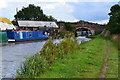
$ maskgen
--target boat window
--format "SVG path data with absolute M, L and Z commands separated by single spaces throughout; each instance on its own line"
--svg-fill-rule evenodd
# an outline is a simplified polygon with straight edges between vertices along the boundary
M 32 34 L 28 35 L 31 37 L 32 37 Z

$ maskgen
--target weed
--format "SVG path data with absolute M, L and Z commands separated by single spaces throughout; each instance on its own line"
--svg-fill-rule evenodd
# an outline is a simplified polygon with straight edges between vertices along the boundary
M 28 77 L 30 78 L 32 77 L 36 77 L 41 75 L 45 71 L 53 64 L 55 60 L 60 59 L 64 59 L 67 54 L 71 53 L 77 49 L 78 47 L 78 43 L 77 39 L 69 38 L 71 39 L 66 39 L 61 42 L 58 44 L 53 43 L 53 42 L 54 41 L 50 40 L 47 42 L 45 44 L 40 52 L 28 58 L 22 65 L 18 71 L 17 69 L 17 78 L 22 77 L 26 77 L 24 78 Z

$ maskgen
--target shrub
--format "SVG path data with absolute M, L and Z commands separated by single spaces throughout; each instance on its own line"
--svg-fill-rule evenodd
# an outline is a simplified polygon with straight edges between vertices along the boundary
M 46 42 L 46 44 L 45 44 L 40 52 L 40 56 L 44 57 L 45 59 L 46 60 L 50 63 L 52 63 L 58 55 L 57 48 L 56 49 L 56 44 L 54 44 L 52 40 L 48 40 L 50 41 Z
M 66 22 L 65 25 L 66 30 L 72 32 L 76 31 L 75 30 L 75 28 L 70 22 Z
M 21 77 L 19 78 L 23 77 L 27 77 L 26 78 L 28 77 L 31 78 L 35 76 L 39 76 L 42 72 L 43 74 L 43 70 L 44 72 L 47 68 L 48 64 L 47 64 L 45 59 L 40 56 L 39 54 L 35 54 L 34 56 L 28 58 L 23 64 L 20 68 L 21 69 L 17 71 L 17 76 L 18 74 L 17 78 Z
M 73 32 L 65 31 L 60 31 L 59 34 L 61 37 L 70 37 L 75 34 Z
M 77 39 L 69 38 L 71 39 L 66 39 L 57 44 L 55 42 L 54 44 L 52 40 L 50 40 L 47 42 L 46 42 L 41 51 L 33 56 L 28 58 L 23 64 L 20 68 L 21 69 L 17 71 L 17 76 L 18 78 L 21 77 L 27 78 L 28 77 L 30 78 L 39 76 L 39 75 L 49 68 L 49 65 L 50 67 L 52 63 L 57 59 L 61 59 L 65 58 L 65 57 L 68 53 L 72 53 L 74 51 L 78 48 L 78 43 Z

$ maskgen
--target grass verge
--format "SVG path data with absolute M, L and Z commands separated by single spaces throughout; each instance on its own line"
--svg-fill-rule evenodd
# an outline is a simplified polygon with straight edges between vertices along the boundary
M 116 44 L 112 41 L 109 40 L 108 43 L 109 41 L 110 54 L 108 61 L 108 70 L 106 76 L 108 78 L 118 78 L 118 46 L 116 46 Z
M 67 55 L 67 57 L 65 59 L 61 60 L 56 60 L 56 62 L 44 73 L 40 76 L 38 77 L 43 78 L 98 78 L 103 64 L 103 60 L 105 55 L 104 50 L 104 42 L 106 41 L 101 38 L 96 38 L 98 39 L 95 39 L 89 42 L 83 43 L 84 44 L 80 45 L 80 48 L 75 51 L 71 54 Z
M 79 45 L 76 42 L 76 41 L 68 39 L 58 44 L 55 44 L 52 42 L 51 41 L 45 44 L 45 45 L 41 51 L 35 55 L 27 59 L 23 65 L 18 72 L 17 78 L 99 78 L 104 62 L 104 59 L 106 55 L 106 51 L 107 47 L 105 43 L 106 43 L 106 39 L 104 39 L 99 36 L 97 38 L 92 40 L 88 42 L 84 42 L 83 44 Z M 118 62 L 117 47 L 115 47 L 114 43 L 107 39 L 110 46 L 111 53 L 109 58 L 108 61 L 108 71 L 106 74 L 107 78 L 117 78 L 118 74 Z

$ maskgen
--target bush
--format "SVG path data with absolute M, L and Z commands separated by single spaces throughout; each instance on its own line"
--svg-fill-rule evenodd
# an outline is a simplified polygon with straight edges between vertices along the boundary
M 33 55 L 35 56 L 30 57 L 25 61 L 17 72 L 17 78 L 31 78 L 35 76 L 38 76 L 46 70 L 48 65 L 46 62 L 47 61 L 38 54 Z
M 60 31 L 59 34 L 61 37 L 69 37 L 74 34 L 73 32 L 65 31 Z
M 76 31 L 75 30 L 75 28 L 70 22 L 66 22 L 65 25 L 66 30 L 72 32 Z
M 62 50 L 64 54 L 66 54 L 70 53 L 75 50 L 78 46 L 77 40 L 73 40 L 75 39 L 71 40 L 73 39 L 67 39 L 58 44 L 58 46 L 60 49 L 61 50 Z
M 23 64 L 20 69 L 20 70 L 17 71 L 17 78 L 22 78 L 20 77 L 24 78 L 28 78 L 28 77 L 30 78 L 39 76 L 39 75 L 49 68 L 49 65 L 50 67 L 52 63 L 55 62 L 56 59 L 61 59 L 65 58 L 66 55 L 73 52 L 74 51 L 78 48 L 78 43 L 77 39 L 69 38 L 71 39 L 66 39 L 62 41 L 58 44 L 52 42 L 54 41 L 50 40 L 47 42 L 46 43 L 43 47 L 41 51 L 33 56 L 27 59 Z
M 57 55 L 58 57 L 58 51 L 56 47 L 57 47 L 56 44 L 54 44 L 52 40 L 50 40 L 47 42 L 46 43 L 43 47 L 39 54 L 40 54 L 40 56 L 44 57 L 46 61 L 47 59 L 48 63 L 52 63 L 55 59 Z

